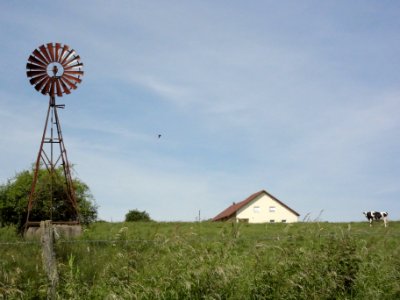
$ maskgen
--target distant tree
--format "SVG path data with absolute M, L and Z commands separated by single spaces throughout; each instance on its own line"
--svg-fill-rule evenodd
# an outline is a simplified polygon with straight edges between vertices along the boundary
M 128 222 L 136 222 L 140 221 L 144 222 L 151 221 L 151 219 L 149 215 L 146 211 L 140 211 L 136 209 L 134 210 L 130 210 L 125 216 L 125 221 Z
M 30 220 L 43 220 L 50 219 L 50 211 L 53 220 L 69 220 L 72 214 L 71 208 L 66 203 L 66 191 L 61 168 L 56 170 L 56 176 L 51 176 L 49 172 L 44 169 L 40 169 L 38 173 L 38 179 L 35 191 L 35 203 L 30 214 Z M 13 224 L 20 228 L 25 223 L 27 214 L 27 208 L 31 186 L 33 179 L 33 170 L 24 170 L 8 180 L 6 184 L 0 185 L 0 226 L 10 225 Z M 81 222 L 87 224 L 97 220 L 97 206 L 91 193 L 88 186 L 78 179 L 73 179 L 73 185 L 79 210 L 80 218 Z

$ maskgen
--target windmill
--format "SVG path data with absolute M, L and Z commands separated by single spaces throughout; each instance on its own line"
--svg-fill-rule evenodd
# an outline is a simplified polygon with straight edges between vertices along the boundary
M 30 227 L 35 227 L 39 226 L 41 220 L 35 214 L 35 205 L 45 205 L 37 202 L 37 197 L 38 183 L 40 183 L 40 174 L 39 170 L 42 168 L 47 170 L 50 180 L 50 193 L 48 201 L 45 206 L 47 211 L 45 216 L 47 220 L 51 220 L 53 224 L 79 225 L 79 210 L 72 180 L 70 165 L 69 163 L 62 133 L 58 110 L 65 108 L 65 104 L 56 104 L 56 97 L 61 97 L 65 94 L 70 94 L 72 90 L 77 89 L 77 84 L 81 83 L 83 73 L 83 65 L 80 60 L 80 56 L 75 51 L 65 44 L 57 43 L 47 43 L 46 45 L 42 45 L 35 49 L 29 57 L 26 67 L 27 71 L 27 76 L 30 82 L 38 92 L 49 96 L 49 101 L 45 124 L 35 165 L 32 183 L 28 201 L 27 213 L 25 227 L 25 231 Z M 62 182 L 64 190 L 62 196 L 58 195 L 56 196 L 63 199 L 56 199 L 53 190 L 53 183 L 57 180 Z M 57 212 L 57 208 L 65 210 L 63 213 Z

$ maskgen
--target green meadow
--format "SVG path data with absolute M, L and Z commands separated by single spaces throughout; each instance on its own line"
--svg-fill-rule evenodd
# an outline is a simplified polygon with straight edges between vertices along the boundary
M 243 224 L 202 222 L 198 223 L 112 223 L 98 222 L 86 228 L 79 238 L 71 239 L 59 238 L 56 242 L 55 249 L 59 279 L 56 298 L 63 299 L 400 299 L 400 222 L 390 222 L 386 229 L 382 223 L 375 223 L 371 229 L 367 223 L 328 223 L 308 222 L 292 224 Z M 45 299 L 49 283 L 42 265 L 40 240 L 24 240 L 15 233 L 15 228 L 0 228 L 0 299 Z

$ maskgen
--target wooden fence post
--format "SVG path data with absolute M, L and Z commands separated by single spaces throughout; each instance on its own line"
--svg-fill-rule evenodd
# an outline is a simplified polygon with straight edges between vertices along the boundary
M 41 234 L 42 256 L 43 266 L 48 277 L 50 284 L 47 294 L 47 299 L 56 299 L 56 290 L 58 283 L 59 279 L 57 269 L 57 263 L 54 250 L 54 243 L 55 239 L 54 230 L 51 221 L 47 220 L 47 221 L 40 221 Z

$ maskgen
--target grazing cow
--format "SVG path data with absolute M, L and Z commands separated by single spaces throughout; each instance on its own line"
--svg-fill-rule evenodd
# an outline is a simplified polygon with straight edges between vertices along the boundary
M 366 217 L 368 220 L 370 224 L 371 227 L 372 225 L 373 220 L 379 220 L 383 219 L 385 227 L 387 227 L 387 219 L 388 213 L 386 212 L 379 212 L 373 211 L 369 211 L 367 212 L 363 212 L 363 213 Z

